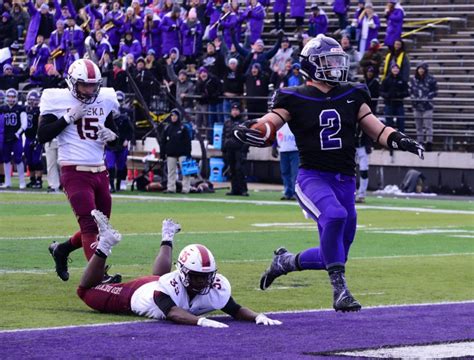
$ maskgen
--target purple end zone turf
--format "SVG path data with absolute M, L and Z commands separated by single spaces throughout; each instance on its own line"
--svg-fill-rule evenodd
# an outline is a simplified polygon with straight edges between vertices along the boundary
M 149 322 L 125 324 L 109 326 L 85 327 L 0 333 L 0 358 L 5 359 L 48 358 L 75 359 L 108 358 L 139 358 L 182 359 L 201 358 L 251 359 L 300 358 L 314 359 L 309 353 L 402 345 L 451 342 L 469 339 L 474 339 L 474 328 L 472 317 L 474 310 L 474 302 L 468 303 L 362 309 L 362 312 L 344 314 L 331 311 L 283 314 L 276 314 L 271 317 L 284 321 L 284 325 L 277 327 L 266 327 L 248 323 L 234 321 L 229 318 L 217 318 L 231 326 L 227 329 L 211 329 L 160 322 Z

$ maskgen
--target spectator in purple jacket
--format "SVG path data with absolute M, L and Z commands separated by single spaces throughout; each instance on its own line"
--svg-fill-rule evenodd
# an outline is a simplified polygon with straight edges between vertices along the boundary
M 319 7 L 316 3 L 310 7 L 312 12 L 309 18 L 309 24 L 308 35 L 315 38 L 319 34 L 326 34 L 328 27 L 328 18 L 326 14 L 323 9 L 319 8 Z
M 67 0 L 66 3 L 61 6 L 61 1 L 59 0 L 54 0 L 54 4 L 56 11 L 55 10 L 54 20 L 56 21 L 60 19 L 64 21 L 70 16 L 74 17 L 74 19 L 77 15 L 77 11 L 75 9 L 74 5 L 71 0 Z
M 396 40 L 401 38 L 404 16 L 404 11 L 400 4 L 399 4 L 397 0 L 388 0 L 385 11 L 385 16 L 387 24 L 386 34 L 384 42 L 386 46 L 392 47 L 395 41 Z
M 138 59 L 140 57 L 142 52 L 142 48 L 140 42 L 136 39 L 133 38 L 133 34 L 132 30 L 128 30 L 125 34 L 123 42 L 120 45 L 119 51 L 118 53 L 118 57 L 122 57 L 128 54 L 132 54 L 134 59 Z
M 250 36 L 249 40 L 251 44 L 254 44 L 256 40 L 261 38 L 261 34 L 263 30 L 263 22 L 266 15 L 264 8 L 257 0 L 250 0 L 250 3 L 247 8 L 243 15 L 243 19 L 247 20 L 250 31 Z
M 287 9 L 288 1 L 289 0 L 275 0 L 273 8 L 275 25 L 275 30 L 283 29 L 284 31 L 285 27 L 285 18 Z
M 348 25 L 347 14 L 349 10 L 350 4 L 350 0 L 334 0 L 333 5 L 333 10 L 334 12 L 338 18 L 339 24 L 339 28 L 341 31 L 345 30 Z
M 230 48 L 232 44 L 232 35 L 231 31 L 237 26 L 239 20 L 237 16 L 234 12 L 232 12 L 231 6 L 228 2 L 223 5 L 223 14 L 231 13 L 225 17 L 221 22 L 219 26 L 220 29 L 222 29 L 223 36 L 225 44 L 226 44 L 227 48 Z
M 49 47 L 45 44 L 43 35 L 38 35 L 36 44 L 27 52 L 29 67 L 30 65 L 30 76 L 42 76 L 46 75 L 45 66 L 48 61 L 50 54 Z
M 217 36 L 218 24 L 219 20 L 223 14 L 222 4 L 222 0 L 212 0 L 207 3 L 206 11 L 205 13 L 209 18 L 209 26 L 206 40 L 210 40 L 210 41 L 214 40 Z
M 303 28 L 305 13 L 306 0 L 291 0 L 290 3 L 290 17 L 295 18 L 296 26 L 297 26 L 296 31 L 297 33 L 301 33 L 303 32 Z
M 63 72 L 65 69 L 65 54 L 64 50 L 62 46 L 63 45 L 64 27 L 64 21 L 60 19 L 56 21 L 56 30 L 52 32 L 49 43 L 49 48 L 53 63 L 55 67 L 59 72 Z
M 107 36 L 110 43 L 114 49 L 115 54 L 117 54 L 119 49 L 120 41 L 122 34 L 122 28 L 125 16 L 123 12 L 119 1 L 114 1 L 112 6 L 112 10 L 107 13 L 103 22 L 103 26 Z
M 141 18 L 137 15 L 134 12 L 133 8 L 129 7 L 128 7 L 126 11 L 122 29 L 123 32 L 132 31 L 133 33 L 133 38 L 139 40 L 141 40 L 141 33 L 143 29 L 143 22 Z
M 47 4 L 43 3 L 38 10 L 33 3 L 32 0 L 28 0 L 26 3 L 28 8 L 28 11 L 31 17 L 25 41 L 25 51 L 29 51 L 34 45 L 36 41 L 36 35 L 41 34 L 45 39 L 49 39 L 50 35 L 55 29 L 53 16 L 49 12 L 49 8 Z
M 66 21 L 66 27 L 64 31 L 63 42 L 63 48 L 65 51 L 67 56 L 73 54 L 75 59 L 83 57 L 85 48 L 84 47 L 84 32 L 80 27 L 76 25 L 75 20 L 70 16 Z
M 162 40 L 163 38 L 162 47 L 162 54 L 168 54 L 170 50 L 175 47 L 181 51 L 180 34 L 180 29 L 182 21 L 179 16 L 181 10 L 179 5 L 174 5 L 172 11 L 167 13 L 162 19 L 160 26 L 162 33 Z
M 359 17 L 358 27 L 360 31 L 359 52 L 363 53 L 367 50 L 372 39 L 377 39 L 378 35 L 378 30 L 380 27 L 380 20 L 378 16 L 374 11 L 372 3 L 367 3 L 364 10 L 362 12 Z
M 195 64 L 198 56 L 202 48 L 203 26 L 197 17 L 197 13 L 195 8 L 191 8 L 188 13 L 187 19 L 182 23 L 180 31 L 181 31 L 183 49 L 182 53 L 186 58 L 186 64 Z
M 103 30 L 99 30 L 95 32 L 95 54 L 97 59 L 99 63 L 103 63 L 104 61 L 104 56 L 107 52 L 109 55 L 113 53 L 113 49 L 110 43 L 105 36 L 104 32 Z
M 161 41 L 162 43 L 160 26 L 161 20 L 159 16 L 153 12 L 153 9 L 148 7 L 145 10 L 144 26 L 142 34 L 142 44 L 146 53 L 148 50 L 153 49 L 156 55 L 160 57 L 161 55 Z
M 99 0 L 91 0 L 91 3 L 89 4 L 85 7 L 85 11 L 87 14 L 90 20 L 89 24 L 94 24 L 95 20 L 98 19 L 103 20 L 103 14 L 99 11 L 100 3 L 99 5 Z

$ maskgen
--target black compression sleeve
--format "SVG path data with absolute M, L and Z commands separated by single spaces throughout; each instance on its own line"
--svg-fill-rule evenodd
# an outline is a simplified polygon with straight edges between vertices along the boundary
M 104 125 L 111 130 L 116 134 L 118 135 L 118 134 L 118 130 L 114 120 L 113 117 L 112 113 L 110 113 L 107 117 L 105 122 Z M 119 138 L 117 135 L 117 137 L 116 139 L 112 141 L 107 143 L 107 145 L 112 147 L 116 145 L 119 139 Z
M 234 317 L 236 316 L 241 307 L 241 305 L 237 304 L 233 298 L 232 299 L 232 295 L 227 303 L 221 310 L 231 316 Z
M 42 115 L 40 119 L 37 133 L 38 137 L 38 141 L 43 144 L 52 140 L 60 134 L 69 124 L 62 117 L 58 119 L 55 115 L 51 114 L 45 114 L 47 115 Z
M 154 291 L 154 293 L 153 298 L 155 303 L 165 316 L 167 316 L 170 311 L 172 307 L 176 306 L 175 302 L 172 300 L 170 296 L 166 294 L 159 291 Z

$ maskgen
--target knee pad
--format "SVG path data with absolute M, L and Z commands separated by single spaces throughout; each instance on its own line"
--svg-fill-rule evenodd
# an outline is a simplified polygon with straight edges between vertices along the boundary
M 325 210 L 323 215 L 326 222 L 344 221 L 346 220 L 348 216 L 348 211 L 347 213 L 346 209 L 341 206 L 330 206 Z
M 360 177 L 363 179 L 367 179 L 368 177 L 368 170 L 361 170 L 360 173 Z

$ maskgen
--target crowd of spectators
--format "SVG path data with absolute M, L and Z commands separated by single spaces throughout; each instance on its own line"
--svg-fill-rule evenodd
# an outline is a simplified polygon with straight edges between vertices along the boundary
M 356 6 L 348 0 L 333 0 L 332 11 L 322 9 L 321 5 L 312 2 L 306 21 L 306 0 L 275 0 L 271 6 L 268 0 L 229 1 L 215 0 L 154 0 L 146 2 L 142 0 L 111 0 L 106 2 L 75 0 L 28 0 L 24 2 L 14 0 L 13 4 L 3 1 L 0 40 L 11 55 L 0 57 L 0 90 L 60 87 L 65 86 L 64 77 L 69 65 L 78 58 L 87 57 L 97 63 L 104 77 L 104 85 L 126 93 L 132 93 L 126 71 L 133 76 L 151 110 L 164 87 L 168 89 L 191 117 L 197 127 L 207 129 L 206 137 L 212 142 L 212 129 L 215 122 L 223 123 L 230 117 L 231 109 L 239 109 L 241 118 L 256 118 L 267 111 L 268 98 L 275 89 L 303 84 L 304 79 L 300 71 L 299 54 L 309 39 L 321 33 L 337 38 L 350 58 L 350 81 L 364 81 L 371 84 L 381 81 L 380 93 L 385 100 L 385 118 L 403 131 L 404 127 L 403 97 L 413 96 L 421 103 L 425 94 L 431 100 L 436 96 L 436 81 L 430 76 L 429 93 L 420 84 L 421 70 L 411 75 L 409 57 L 401 39 L 404 11 L 397 0 L 387 0 L 385 14 L 377 14 L 369 1 L 359 0 Z M 424 106 L 416 105 L 418 119 L 416 127 L 426 134 L 426 142 L 432 142 L 432 121 L 432 100 Z M 271 32 L 262 36 L 265 18 L 272 11 L 274 15 L 274 26 Z M 15 60 L 21 47 L 22 40 L 28 64 L 22 69 Z M 386 34 L 382 46 L 378 36 L 382 26 L 381 18 L 385 18 Z M 295 32 L 288 32 L 286 14 L 295 20 Z M 330 32 L 328 26 L 330 17 L 337 18 L 338 28 Z M 409 92 L 410 78 L 413 87 L 419 90 Z M 352 19 L 348 18 L 349 10 L 354 10 Z

